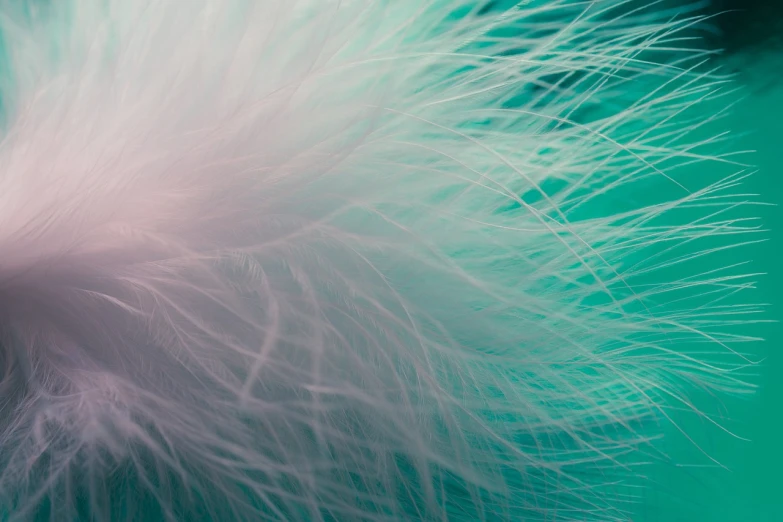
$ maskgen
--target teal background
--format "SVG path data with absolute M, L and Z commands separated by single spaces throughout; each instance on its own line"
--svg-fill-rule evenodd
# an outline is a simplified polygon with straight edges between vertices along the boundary
M 676 467 L 672 462 L 693 462 L 708 463 L 693 446 L 671 427 L 663 447 L 671 462 L 656 465 L 651 473 L 652 487 L 643 494 L 635 521 L 644 522 L 706 521 L 711 522 L 783 522 L 783 354 L 780 349 L 783 338 L 780 321 L 783 317 L 783 217 L 779 206 L 783 201 L 783 59 L 783 52 L 771 45 L 745 49 L 716 61 L 737 72 L 744 96 L 728 120 L 720 124 L 736 136 L 732 141 L 732 149 L 755 151 L 745 159 L 759 170 L 745 182 L 746 192 L 758 194 L 758 199 L 772 205 L 755 207 L 754 214 L 761 218 L 766 229 L 765 242 L 743 248 L 742 257 L 754 260 L 748 271 L 766 273 L 754 279 L 758 282 L 752 294 L 755 301 L 768 304 L 766 317 L 770 322 L 753 326 L 751 334 L 763 337 L 764 341 L 748 347 L 747 353 L 761 364 L 752 369 L 752 382 L 758 385 L 757 393 L 745 399 L 720 398 L 719 410 L 726 412 L 722 423 L 734 433 L 749 440 L 740 440 L 687 416 L 677 418 L 704 450 L 726 467 Z

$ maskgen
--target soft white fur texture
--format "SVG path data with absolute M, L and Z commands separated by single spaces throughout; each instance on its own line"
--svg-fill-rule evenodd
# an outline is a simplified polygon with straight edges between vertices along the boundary
M 726 135 L 699 134 L 721 114 L 706 118 L 700 104 L 732 99 L 725 79 L 704 71 L 706 57 L 680 35 L 697 21 L 616 1 L 538 1 L 488 8 L 473 0 L 74 0 L 0 4 L 5 71 L 1 87 L 5 129 L 0 149 L 0 329 L 2 340 L 0 443 L 0 511 L 10 520 L 330 521 L 463 520 L 627 520 L 628 495 L 613 486 L 643 484 L 638 468 L 649 440 L 663 433 L 670 407 L 700 411 L 687 394 L 696 387 L 717 393 L 750 391 L 734 373 L 750 362 L 734 346 L 751 338 L 729 328 L 747 322 L 754 309 L 736 296 L 752 284 L 743 266 L 727 264 L 719 253 L 755 238 L 739 183 L 747 170 L 737 163 L 726 177 L 715 173 L 736 159 L 720 146 Z

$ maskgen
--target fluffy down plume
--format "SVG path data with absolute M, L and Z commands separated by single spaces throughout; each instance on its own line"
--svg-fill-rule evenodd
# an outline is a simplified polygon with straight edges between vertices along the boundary
M 0 513 L 5 520 L 438 521 L 628 520 L 628 488 L 645 484 L 640 468 L 674 408 L 703 414 L 687 393 L 697 387 L 712 393 L 749 391 L 736 372 L 749 363 L 734 344 L 750 339 L 730 329 L 756 310 L 735 297 L 751 283 L 717 254 L 748 240 L 755 225 L 744 214 L 741 165 L 718 177 L 718 164 L 731 165 L 716 136 L 700 132 L 720 117 L 692 110 L 729 93 L 725 80 L 704 70 L 705 53 L 687 49 L 685 30 L 698 20 L 616 0 L 483 3 L 472 0 L 71 0 L 0 3 L 4 69 L 2 91 L 4 137 L 0 145 L 0 370 Z

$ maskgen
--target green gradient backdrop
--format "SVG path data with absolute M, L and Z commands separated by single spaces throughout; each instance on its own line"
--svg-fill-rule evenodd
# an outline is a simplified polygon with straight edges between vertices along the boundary
M 783 354 L 780 349 L 783 338 L 780 324 L 774 322 L 754 326 L 754 333 L 765 338 L 765 342 L 752 346 L 750 352 L 756 360 L 764 359 L 757 369 L 759 390 L 757 394 L 747 399 L 723 400 L 727 414 L 724 424 L 735 433 L 750 440 L 739 440 L 686 418 L 681 425 L 709 435 L 699 441 L 700 446 L 728 469 L 704 468 L 676 468 L 662 463 L 651 475 L 656 484 L 644 497 L 638 522 L 667 522 L 694 521 L 717 522 L 783 522 L 783 382 Z M 750 272 L 766 272 L 758 280 L 756 299 L 770 305 L 766 318 L 779 321 L 783 318 L 783 215 L 779 206 L 783 203 L 783 74 L 783 52 L 768 52 L 762 57 L 757 50 L 731 57 L 729 66 L 738 71 L 747 96 L 723 125 L 737 135 L 731 147 L 738 150 L 756 150 L 744 161 L 752 161 L 760 170 L 745 183 L 746 191 L 760 194 L 760 199 L 773 205 L 756 208 L 755 214 L 763 218 L 767 241 L 745 248 L 743 257 L 753 259 Z M 676 462 L 686 462 L 700 456 L 694 447 L 670 428 L 670 438 L 665 444 L 667 454 Z

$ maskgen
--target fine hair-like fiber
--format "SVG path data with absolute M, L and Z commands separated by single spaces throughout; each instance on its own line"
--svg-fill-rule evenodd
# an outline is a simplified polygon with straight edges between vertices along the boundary
M 739 184 L 749 171 L 716 126 L 734 98 L 729 80 L 708 69 L 708 56 L 691 38 L 700 18 L 620 0 L 488 2 L 472 0 L 72 0 L 0 3 L 2 125 L 0 158 L 0 516 L 3 520 L 328 521 L 628 521 L 632 487 L 647 486 L 642 468 L 671 419 L 671 409 L 688 410 L 721 428 L 690 396 L 692 390 L 714 394 L 750 393 L 742 371 L 753 362 L 741 351 L 756 307 L 744 297 L 754 280 L 746 264 L 726 261 L 726 252 L 755 240 L 758 229 Z

